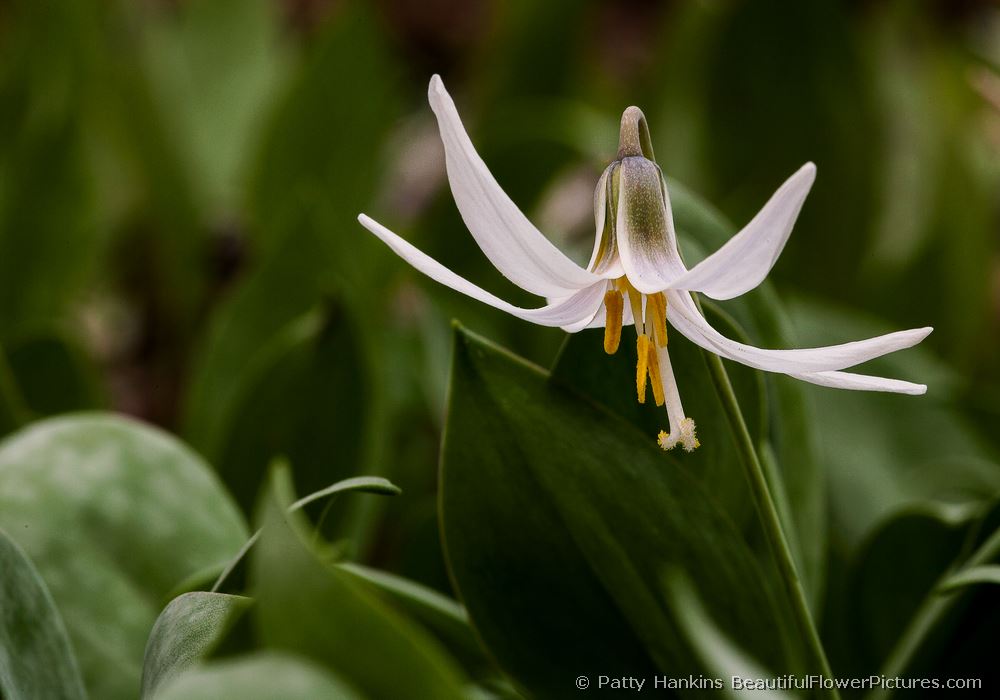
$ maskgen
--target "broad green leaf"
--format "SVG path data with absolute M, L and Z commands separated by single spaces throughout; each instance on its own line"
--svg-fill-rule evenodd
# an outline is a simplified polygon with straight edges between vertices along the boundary
M 280 9 L 265 0 L 217 0 L 213 2 L 195 2 L 164 11 L 149 22 L 142 53 L 153 93 L 161 105 L 166 123 L 199 194 L 204 197 L 209 208 L 223 211 L 234 208 L 249 164 L 248 156 L 256 146 L 266 107 L 273 103 L 276 89 L 283 81 L 288 62 L 287 47 L 281 35 Z
M 833 1 L 789 4 L 775 0 L 713 8 L 722 15 L 704 47 L 705 79 L 693 84 L 705 121 L 697 134 L 704 137 L 700 153 L 703 170 L 713 178 L 703 191 L 714 198 L 724 196 L 727 210 L 739 226 L 750 220 L 782 181 L 807 160 L 819 164 L 819 178 L 799 216 L 796 228 L 773 275 L 841 296 L 854 290 L 845 280 L 859 268 L 865 253 L 862 243 L 872 221 L 877 168 L 872 166 L 872 146 L 879 136 L 879 128 L 859 53 L 851 15 Z M 672 106 L 668 95 L 663 108 Z
M 243 613 L 252 604 L 250 599 L 237 596 L 199 591 L 186 593 L 172 600 L 159 616 L 151 631 L 145 649 L 143 664 L 141 694 L 142 699 L 151 698 L 174 678 L 204 659 L 222 637 L 235 616 Z
M 272 652 L 256 652 L 247 655 L 215 662 L 189 669 L 169 683 L 156 696 L 157 700 L 360 700 L 364 697 L 330 672 L 297 656 Z
M 96 223 L 92 187 L 87 173 L 82 116 L 88 75 L 87 42 L 92 38 L 84 4 L 18 2 L 10 4 L 0 75 L 0 338 L 7 341 L 65 314 L 93 272 L 103 251 L 104 232 Z
M 717 501 L 741 526 L 754 516 L 754 509 L 735 447 L 731 431 L 701 350 L 679 334 L 668 329 L 670 356 L 686 414 L 695 420 L 701 446 L 693 452 L 679 456 L 695 479 L 711 489 Z M 613 357 L 603 351 L 603 328 L 569 335 L 552 370 L 552 378 L 593 401 L 600 403 L 641 430 L 649 443 L 654 445 L 659 430 L 668 428 L 666 409 L 655 406 L 650 389 L 645 404 L 638 404 L 635 383 L 636 364 L 635 333 L 629 328 L 623 330 L 621 347 Z M 731 363 L 727 368 L 752 435 L 759 441 L 764 429 L 763 406 L 763 387 L 758 372 Z M 743 333 L 728 316 L 721 315 L 715 307 L 708 307 L 709 321 L 723 333 L 735 338 L 745 338 Z
M 786 645 L 787 613 L 772 600 L 764 570 L 738 528 L 682 456 L 666 455 L 655 446 L 652 436 L 609 411 L 566 390 L 543 371 L 466 332 L 456 332 L 448 418 L 442 456 L 441 501 L 443 539 L 454 582 L 473 623 L 494 657 L 529 693 L 551 697 L 577 695 L 572 680 L 583 671 L 604 668 L 609 675 L 648 677 L 656 672 L 687 675 L 695 660 L 662 600 L 659 578 L 664 566 L 682 567 L 702 592 L 714 618 L 725 621 L 725 631 L 744 647 L 754 649 L 771 667 L 783 672 L 796 667 L 795 653 Z
M 0 345 L 0 436 L 6 435 L 27 423 L 30 419 L 30 412 L 21 393 L 9 364 L 4 348 Z
M 746 697 L 749 692 L 754 697 L 775 700 L 787 700 L 793 696 L 780 690 L 753 688 L 753 682 L 776 678 L 775 674 L 761 667 L 747 651 L 736 646 L 718 627 L 709 615 L 690 582 L 680 571 L 667 574 L 666 589 L 669 603 L 676 614 L 680 626 L 691 642 L 698 656 L 712 678 L 722 680 L 722 690 L 726 696 L 736 699 Z M 737 680 L 743 685 L 739 688 L 733 687 Z
M 44 416 L 75 411 L 101 409 L 108 404 L 106 393 L 101 385 L 97 370 L 78 343 L 58 333 L 33 335 L 8 346 L 8 358 L 12 371 L 25 402 L 34 414 Z
M 368 390 L 364 373 L 357 370 L 364 365 L 352 324 L 336 309 L 318 309 L 293 322 L 256 353 L 247 367 L 239 389 L 233 398 L 232 413 L 223 429 L 213 462 L 232 494 L 246 511 L 251 510 L 270 463 L 276 457 L 286 457 L 293 466 L 297 492 L 313 492 L 363 469 L 362 463 Z
M 923 600 L 934 590 L 937 581 L 952 565 L 959 553 L 968 527 L 976 512 L 968 507 L 928 506 L 899 513 L 875 530 L 861 549 L 848 574 L 844 589 L 833 588 L 833 607 L 828 613 L 831 652 L 837 667 L 863 675 L 877 670 L 894 646 Z
M 287 347 L 291 340 L 287 335 L 293 322 L 317 306 L 324 293 L 322 274 L 315 267 L 314 234 L 305 229 L 289 237 L 285 244 L 261 262 L 217 309 L 196 353 L 183 416 L 183 434 L 199 450 L 213 458 L 223 450 L 241 393 L 250 392 L 245 386 L 254 378 L 254 358 L 271 345 Z M 282 340 L 274 340 L 284 329 L 287 333 Z
M 946 579 L 938 588 L 941 593 L 950 592 L 963 587 L 985 584 L 1000 584 L 1000 565 L 984 565 L 960 570 Z
M 21 698 L 58 698 L 66 700 L 83 700 L 87 697 L 64 623 L 44 582 L 31 562 L 19 546 L 0 529 L 0 696 L 14 700 Z
M 293 499 L 287 471 L 275 470 L 272 485 L 260 505 L 261 538 L 251 557 L 251 577 L 256 603 L 252 611 L 261 643 L 267 647 L 295 652 L 325 665 L 372 698 L 424 697 L 431 698 L 462 698 L 464 682 L 457 668 L 435 640 L 410 621 L 381 602 L 356 576 L 329 564 L 330 546 L 310 544 L 315 538 L 307 530 L 302 514 L 286 510 Z
M 199 190 L 195 175 L 186 167 L 185 156 L 169 126 L 177 104 L 164 107 L 158 102 L 145 51 L 146 28 L 159 19 L 149 8 L 122 0 L 104 3 L 75 3 L 95 28 L 89 44 L 95 79 L 90 82 L 90 108 L 86 125 L 93 163 L 88 173 L 104 209 L 100 223 L 102 229 L 118 231 L 114 258 L 120 263 L 111 268 L 121 286 L 131 289 L 158 309 L 158 320 L 168 327 L 166 336 L 189 340 L 193 327 L 203 313 L 208 291 L 208 264 L 211 253 L 205 197 Z
M 48 587 L 66 623 L 88 689 L 94 698 L 134 698 L 140 683 L 142 651 L 165 596 L 180 581 L 209 566 L 220 565 L 232 557 L 247 537 L 245 523 L 209 468 L 197 455 L 168 435 L 137 422 L 112 415 L 82 414 L 41 421 L 0 442 L 0 523 L 28 553 Z
M 959 520 L 958 525 L 966 525 L 961 545 L 955 548 L 953 560 L 935 584 L 926 591 L 880 668 L 881 673 L 892 678 L 918 669 L 932 677 L 978 677 L 983 679 L 985 688 L 993 684 L 993 678 L 985 669 L 992 668 L 992 652 L 997 622 L 1000 618 L 1000 602 L 991 586 L 959 586 L 950 590 L 942 589 L 957 571 L 970 571 L 995 564 L 1000 560 L 1000 501 L 995 501 L 983 513 L 967 524 Z M 971 508 L 953 509 L 952 520 L 968 514 Z M 884 697 L 887 693 L 874 693 L 874 697 Z
M 467 612 L 460 604 L 436 591 L 411 580 L 353 563 L 341 563 L 339 568 L 352 574 L 367 584 L 386 601 L 421 624 L 442 641 L 448 649 L 468 669 L 482 671 L 492 668 L 492 663 L 483 652 L 470 624 Z
M 379 150 L 396 117 L 397 88 L 395 72 L 383 34 L 379 32 L 377 15 L 368 4 L 354 0 L 329 16 L 303 57 L 303 64 L 267 124 L 264 140 L 252 175 L 247 201 L 252 218 L 251 234 L 262 255 L 271 255 L 296 226 L 306 225 L 322 236 L 309 237 L 314 258 L 309 264 L 310 269 L 324 269 L 328 278 L 335 277 L 363 290 L 372 288 L 370 256 L 381 245 L 361 228 L 355 218 L 371 197 L 381 162 Z M 304 210 L 314 214 L 304 222 L 296 213 Z
M 327 402 L 300 406 L 302 412 L 314 411 L 312 423 L 304 423 L 295 447 L 296 479 L 308 465 L 302 455 L 311 457 L 306 441 L 326 439 L 342 433 L 353 437 L 341 443 L 337 461 L 321 457 L 323 472 L 318 480 L 298 482 L 303 492 L 312 490 L 336 477 L 368 470 L 377 460 L 376 425 L 364 423 L 381 399 L 374 372 L 352 352 L 361 349 L 374 368 L 380 359 L 379 342 L 366 336 L 366 324 L 377 325 L 382 309 L 383 268 L 371 254 L 382 245 L 359 226 L 355 218 L 374 193 L 380 161 L 379 150 L 396 117 L 396 75 L 374 13 L 366 3 L 351 1 L 329 15 L 304 47 L 300 64 L 265 125 L 261 146 L 255 154 L 246 197 L 248 234 L 254 256 L 243 282 L 213 317 L 209 336 L 197 354 L 191 388 L 184 410 L 183 431 L 193 444 L 210 456 L 220 455 L 227 445 L 244 438 L 229 433 L 241 399 L 251 392 L 247 361 L 293 321 L 333 298 L 358 327 L 345 356 L 321 364 L 328 377 L 340 372 L 363 385 L 352 384 L 354 406 L 341 400 L 339 392 L 325 399 L 340 403 L 334 411 Z M 325 434 L 315 432 L 319 420 L 325 420 Z M 330 473 L 331 466 L 344 471 Z M 303 349 L 299 361 L 310 351 Z

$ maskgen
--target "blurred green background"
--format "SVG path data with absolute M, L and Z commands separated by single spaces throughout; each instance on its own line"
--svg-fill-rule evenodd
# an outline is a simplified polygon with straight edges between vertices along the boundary
M 407 497 L 358 501 L 323 522 L 331 537 L 350 537 L 355 557 L 450 592 L 437 535 L 436 478 L 453 319 L 544 366 L 550 366 L 564 334 L 514 320 L 422 279 L 356 223 L 358 212 L 369 213 L 457 272 L 515 303 L 535 303 L 494 271 L 467 234 L 446 186 L 442 150 L 424 92 L 431 74 L 441 73 L 481 154 L 505 190 L 554 241 L 584 261 L 592 243 L 592 188 L 617 147 L 617 119 L 626 105 L 637 104 L 648 117 L 659 163 L 670 180 L 701 195 L 738 226 L 749 220 L 776 187 L 806 160 L 818 164 L 818 178 L 773 278 L 801 345 L 840 342 L 899 328 L 930 325 L 937 330 L 920 348 L 877 365 L 894 376 L 930 384 L 926 398 L 906 400 L 809 389 L 829 514 L 831 577 L 888 518 L 927 504 L 985 502 L 1000 484 L 1000 63 L 1000 12 L 991 1 L 843 2 L 462 1 L 182 0 L 107 1 L 3 0 L 0 10 L 0 429 L 4 435 L 41 416 L 102 407 L 135 416 L 177 434 L 214 466 L 240 506 L 251 512 L 272 457 L 287 456 L 299 494 L 359 473 L 388 475 Z

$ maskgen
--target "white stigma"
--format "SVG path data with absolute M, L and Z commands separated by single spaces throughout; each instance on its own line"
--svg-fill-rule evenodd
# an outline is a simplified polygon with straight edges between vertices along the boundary
M 696 436 L 696 427 L 693 419 L 687 417 L 679 421 L 678 427 L 669 434 L 665 431 L 661 431 L 658 436 L 658 445 L 665 450 L 672 450 L 676 445 L 680 444 L 685 451 L 690 452 L 694 451 L 700 444 Z
M 694 420 L 685 416 L 666 346 L 657 348 L 665 406 L 667 410 L 670 431 L 661 431 L 658 436 L 658 445 L 665 450 L 671 450 L 679 443 L 685 451 L 691 452 L 701 445 L 696 436 L 696 426 Z

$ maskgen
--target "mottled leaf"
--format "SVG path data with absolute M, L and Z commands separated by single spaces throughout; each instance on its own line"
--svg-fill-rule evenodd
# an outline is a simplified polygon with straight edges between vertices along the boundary
M 84 700 L 87 696 L 64 623 L 44 582 L 27 556 L 4 532 L 0 530 L 0 695 L 11 700 L 57 698 L 68 700 Z
M 190 669 L 166 685 L 156 697 L 161 700 L 360 700 L 364 697 L 327 670 L 296 656 L 271 652 L 256 652 L 248 655 L 216 662 Z
M 134 698 L 139 688 L 143 648 L 166 594 L 190 574 L 229 560 L 247 538 L 246 525 L 209 468 L 198 456 L 170 436 L 132 420 L 105 414 L 80 414 L 38 422 L 0 442 L 0 524 L 31 557 L 60 609 L 90 694 L 101 699 Z
M 174 678 L 203 659 L 221 639 L 234 617 L 245 611 L 251 603 L 250 599 L 237 596 L 199 591 L 186 593 L 172 600 L 156 620 L 146 645 L 143 664 L 141 698 L 151 698 Z

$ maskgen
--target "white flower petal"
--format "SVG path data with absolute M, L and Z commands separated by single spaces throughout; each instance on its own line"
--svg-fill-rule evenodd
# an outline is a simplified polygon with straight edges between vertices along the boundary
M 689 292 L 672 290 L 667 293 L 669 321 L 680 333 L 699 346 L 724 357 L 758 369 L 789 374 L 800 374 L 843 369 L 889 353 L 916 345 L 932 331 L 930 327 L 896 332 L 874 338 L 825 347 L 804 349 L 772 350 L 762 349 L 740 343 L 727 338 L 711 327 L 698 310 Z
M 889 392 L 913 395 L 922 395 L 926 393 L 927 389 L 926 385 L 918 384 L 894 379 L 836 371 L 788 375 L 796 379 L 827 387 L 852 390 Z
M 802 206 L 815 178 L 816 167 L 811 162 L 805 164 L 780 187 L 755 217 L 738 233 L 714 253 L 672 283 L 673 288 L 700 292 L 714 299 L 731 299 L 756 287 L 762 282 L 777 260 L 788 239 Z
M 621 161 L 616 230 L 619 255 L 626 275 L 632 286 L 642 293 L 651 294 L 665 290 L 686 271 L 678 252 L 670 205 L 660 172 L 653 162 L 641 157 L 626 157 Z
M 500 187 L 476 151 L 463 126 L 454 104 L 439 77 L 435 75 L 431 80 L 428 92 L 430 104 L 437 118 L 441 137 L 445 148 L 448 179 L 457 206 L 467 227 L 484 253 L 503 275 L 522 288 L 540 296 L 554 297 L 565 296 L 601 279 L 583 269 L 560 251 L 537 230 Z
M 605 279 L 617 279 L 625 274 L 618 254 L 616 239 L 612 225 L 608 227 L 609 191 L 609 174 L 613 172 L 614 166 L 609 166 L 602 174 L 595 189 L 594 201 L 595 221 L 595 239 L 592 255 L 586 269 L 591 272 Z
M 472 298 L 522 319 L 540 325 L 578 330 L 591 322 L 602 303 L 607 284 L 602 279 L 595 284 L 553 301 L 544 307 L 533 309 L 525 309 L 508 303 L 459 276 L 363 213 L 358 218 L 360 223 L 384 242 L 413 267 L 438 282 Z

